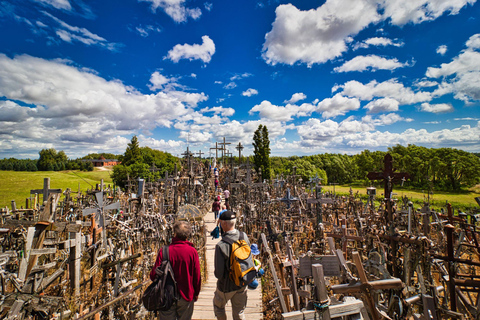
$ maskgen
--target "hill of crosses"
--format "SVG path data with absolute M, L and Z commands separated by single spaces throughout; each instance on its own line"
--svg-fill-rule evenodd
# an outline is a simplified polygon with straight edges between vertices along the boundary
M 141 297 L 150 280 L 149 275 L 159 249 L 171 241 L 174 221 L 186 219 L 193 227 L 192 242 L 199 253 L 202 275 L 202 291 L 196 304 L 193 319 L 214 319 L 212 301 L 216 280 L 213 274 L 213 252 L 218 239 L 212 239 L 210 233 L 216 224 L 211 208 L 215 197 L 219 196 L 225 205 L 224 189 L 229 191 L 228 205 L 237 215 L 236 227 L 248 235 L 250 243 L 257 243 L 260 253 L 255 256 L 265 273 L 258 276 L 259 287 L 248 290 L 249 300 L 245 312 L 250 319 L 480 319 L 480 240 L 477 221 L 479 211 L 477 207 L 470 212 L 458 212 L 448 203 L 434 210 L 428 202 L 416 208 L 408 198 L 395 199 L 393 189 L 409 178 L 408 172 L 395 172 L 390 154 L 385 155 L 383 170 L 367 176 L 382 188 L 367 187 L 368 200 L 352 193 L 342 196 L 322 190 L 322 181 L 317 176 L 303 182 L 296 173 L 264 181 L 245 158 L 202 159 L 187 151 L 183 155 L 181 166 L 157 181 L 127 180 L 125 190 L 101 183 L 85 192 L 50 188 L 55 183 L 46 176 L 44 185 L 30 191 L 31 196 L 21 208 L 12 201 L 12 208 L 1 208 L 0 245 L 0 319 L 155 319 L 155 314 L 144 309 Z M 217 171 L 219 184 L 215 186 Z

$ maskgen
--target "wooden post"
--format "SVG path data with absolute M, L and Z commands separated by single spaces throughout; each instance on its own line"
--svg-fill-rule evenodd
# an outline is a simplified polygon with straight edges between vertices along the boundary
M 451 306 L 451 310 L 455 312 L 457 311 L 457 306 L 455 288 L 455 266 L 453 244 L 453 234 L 454 228 L 451 224 L 445 225 L 445 230 L 447 238 L 447 251 L 448 261 L 449 283 L 449 293 Z
M 297 288 L 295 272 L 294 259 L 291 247 L 289 243 L 288 242 L 286 246 L 287 248 L 287 252 L 291 265 L 291 269 L 292 289 L 293 298 L 295 309 L 295 310 L 299 310 L 300 308 L 298 292 Z
M 312 273 L 315 285 L 316 285 L 316 290 L 317 298 L 322 302 L 328 300 L 328 294 L 326 289 L 324 277 L 323 266 L 320 264 L 313 264 L 312 267 Z M 330 314 L 329 310 L 326 310 L 323 314 L 323 319 L 326 320 L 330 320 Z
M 265 249 L 268 254 L 269 258 L 268 260 L 270 269 L 272 273 L 272 276 L 274 281 L 281 307 L 283 313 L 287 312 L 287 310 L 283 296 L 276 272 L 275 267 L 269 246 L 266 237 L 264 233 L 261 234 L 262 243 Z
M 282 266 L 280 266 L 279 270 L 280 276 L 280 280 L 282 288 L 287 288 L 284 272 Z M 287 312 L 290 312 L 291 310 L 290 302 L 289 297 L 289 293 L 288 293 L 283 290 L 282 291 L 283 295 L 287 309 Z M 278 261 L 279 260 L 281 260 L 278 255 L 280 252 L 280 247 L 278 242 L 277 241 L 274 243 L 275 247 L 275 251 L 277 254 Z
M 81 230 L 78 232 L 70 232 L 70 239 L 74 240 L 75 244 L 74 248 L 70 248 L 70 267 L 69 265 L 71 287 L 74 292 L 75 297 L 80 295 L 81 261 L 80 262 L 81 257 L 82 248 L 81 235 Z M 82 224 L 82 222 L 77 219 L 76 224 Z

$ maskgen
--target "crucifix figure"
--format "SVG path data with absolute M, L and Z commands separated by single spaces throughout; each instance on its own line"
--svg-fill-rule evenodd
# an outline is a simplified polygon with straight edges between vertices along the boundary
M 384 168 L 383 172 L 372 172 L 368 173 L 367 177 L 371 180 L 384 180 L 384 197 L 390 200 L 393 187 L 393 182 L 404 181 L 410 178 L 410 175 L 407 173 L 399 172 L 394 172 L 396 169 L 393 168 L 392 160 L 392 156 L 388 153 L 384 157 Z
M 393 187 L 393 182 L 404 181 L 410 178 L 409 173 L 397 173 L 393 167 L 392 161 L 392 157 L 388 152 L 384 157 L 384 168 L 383 172 L 372 172 L 368 173 L 367 177 L 371 180 L 384 180 L 384 198 L 386 210 L 385 215 L 386 223 L 389 227 L 389 236 L 393 236 L 395 232 L 395 225 L 393 219 L 393 200 L 391 199 Z M 398 278 L 400 271 L 395 259 L 392 258 L 392 265 L 389 271 L 394 273 L 392 274 Z M 391 239 L 391 253 L 394 258 L 398 252 L 397 248 L 399 244 Z
M 384 168 L 383 172 L 371 172 L 367 174 L 368 179 L 373 180 L 384 180 L 384 197 L 386 202 L 387 210 L 387 223 L 392 222 L 393 218 L 393 214 L 390 206 L 391 206 L 390 200 L 392 195 L 393 185 L 394 182 L 403 181 L 410 178 L 410 175 L 407 173 L 399 172 L 394 172 L 395 170 L 392 163 L 392 157 L 388 152 L 384 157 Z

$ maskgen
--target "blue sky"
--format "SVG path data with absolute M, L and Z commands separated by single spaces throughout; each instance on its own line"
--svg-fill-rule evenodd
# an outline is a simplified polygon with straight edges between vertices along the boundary
M 475 0 L 406 0 L 252 1 L 119 0 L 87 1 L 59 0 L 0 0 L 0 153 L 0 157 L 37 158 L 40 149 L 51 148 L 65 151 L 71 159 L 95 152 L 123 153 L 132 136 L 137 134 L 141 145 L 179 155 L 189 146 L 190 150 L 206 152 L 225 137 L 230 152 L 238 154 L 234 147 L 240 141 L 245 147 L 244 154 L 251 154 L 253 133 L 261 123 L 269 129 L 272 155 L 277 156 L 341 153 L 354 154 L 366 149 L 384 150 L 397 144 L 414 144 L 429 147 L 452 147 L 474 152 L 480 152 L 480 4 Z

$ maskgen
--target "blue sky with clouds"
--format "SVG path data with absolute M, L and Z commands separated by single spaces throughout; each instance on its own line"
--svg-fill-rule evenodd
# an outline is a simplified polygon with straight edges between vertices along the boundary
M 225 137 L 231 152 L 236 153 L 233 146 L 241 142 L 245 147 L 244 154 L 251 154 L 253 133 L 261 123 L 269 128 L 272 154 L 280 156 L 325 153 L 357 153 L 365 149 L 382 150 L 397 144 L 414 144 L 429 147 L 453 147 L 474 152 L 480 152 L 480 4 L 475 0 L 369 0 L 287 1 L 104 0 L 100 1 L 72 0 L 0 0 L 0 157 L 36 158 L 43 147 L 64 150 L 71 159 L 94 152 L 123 153 L 133 134 L 138 136 L 140 144 L 179 155 L 190 145 L 190 150 L 206 152 Z

